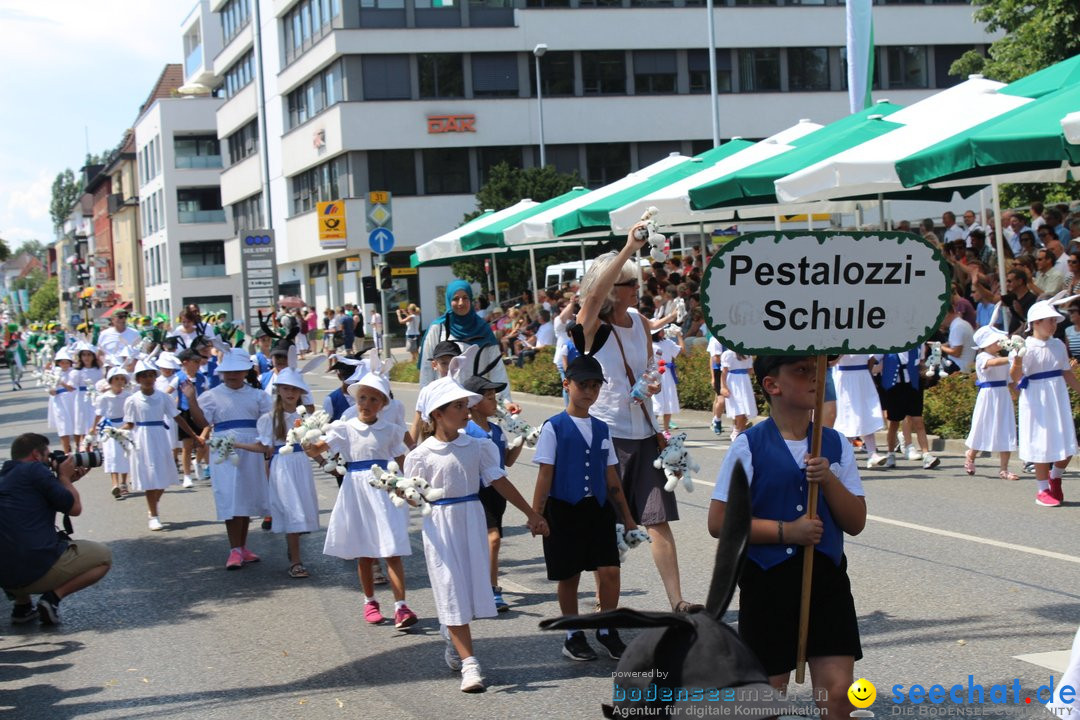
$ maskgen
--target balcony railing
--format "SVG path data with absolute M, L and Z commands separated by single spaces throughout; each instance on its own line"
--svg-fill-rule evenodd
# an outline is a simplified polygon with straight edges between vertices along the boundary
M 224 264 L 218 265 L 182 265 L 182 270 L 181 274 L 182 278 L 193 278 L 222 277 L 226 276 L 226 268 Z
M 178 221 L 181 223 L 222 223 L 226 220 L 224 208 L 214 210 L 179 210 L 178 215 Z
M 177 155 L 175 158 L 175 167 L 180 169 L 223 168 L 222 155 Z
M 185 77 L 191 77 L 203 64 L 203 49 L 201 44 L 193 49 L 187 56 L 184 63 L 185 73 Z

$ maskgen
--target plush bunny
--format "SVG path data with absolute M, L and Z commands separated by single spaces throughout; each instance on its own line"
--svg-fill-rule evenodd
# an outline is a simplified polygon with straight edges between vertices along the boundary
M 282 455 L 293 452 L 293 444 L 309 445 L 325 440 L 325 431 L 332 422 L 330 416 L 322 409 L 309 414 L 303 405 L 297 405 L 297 413 L 301 416 L 295 422 L 294 427 L 290 429 L 286 435 L 285 444 L 279 451 Z
M 507 449 L 513 449 L 524 443 L 530 448 L 535 447 L 540 435 L 541 428 L 535 427 L 520 419 L 519 414 L 511 414 L 508 409 L 508 404 L 500 398 L 496 412 L 496 417 L 504 431 L 516 436 L 511 440 L 507 442 Z
M 227 460 L 235 466 L 239 464 L 239 457 L 235 451 L 235 437 L 231 434 L 224 434 L 222 435 L 214 434 L 207 443 L 208 447 L 215 452 L 215 463 L 220 463 Z
M 927 359 L 926 364 L 927 369 L 925 373 L 926 378 L 932 377 L 936 374 L 942 378 L 947 377 L 948 373 L 943 366 L 942 342 L 929 342 L 930 353 Z
M 642 215 L 641 220 L 645 225 L 635 230 L 635 237 L 639 240 L 646 240 L 651 247 L 650 256 L 655 261 L 661 262 L 666 261 L 670 253 L 670 244 L 667 237 L 658 232 L 654 220 L 660 211 L 655 207 L 650 206 Z
M 671 438 L 653 464 L 655 468 L 663 470 L 667 481 L 664 487 L 665 491 L 674 492 L 680 479 L 688 493 L 693 491 L 693 483 L 690 474 L 699 472 L 701 468 L 692 458 L 685 447 L 686 433 L 680 433 Z
M 1026 353 L 1026 343 L 1024 338 L 1019 335 L 1014 335 L 999 342 L 999 346 L 1008 353 L 1015 353 L 1017 357 L 1023 357 Z
M 620 559 L 620 563 L 625 561 L 625 557 L 630 550 L 645 542 L 651 543 L 652 541 L 646 530 L 639 527 L 631 531 L 627 531 L 622 523 L 616 523 L 616 541 Z
M 377 465 L 372 466 L 371 470 L 372 476 L 369 482 L 374 487 L 388 492 L 394 505 L 399 507 L 407 502 L 420 509 L 423 516 L 431 515 L 431 503 L 444 497 L 445 493 L 444 489 L 432 487 L 428 481 L 420 477 L 411 477 L 407 478 L 400 475 L 400 469 L 395 461 L 390 461 L 385 469 Z
M 691 613 L 647 612 L 624 609 L 541 621 L 541 629 L 568 630 L 599 628 L 644 628 L 628 646 L 617 666 L 620 687 L 624 692 L 614 696 L 614 705 L 601 705 L 604 717 L 641 715 L 662 717 L 679 714 L 687 702 L 676 702 L 677 692 L 687 688 L 743 688 L 756 693 L 760 699 L 754 707 L 774 706 L 773 716 L 782 714 L 782 695 L 772 690 L 760 661 L 722 619 L 733 596 L 748 544 L 751 520 L 750 493 L 745 471 L 740 462 L 733 471 L 721 536 L 718 542 L 709 594 L 705 610 Z
M 131 431 L 106 423 L 102 423 L 100 434 L 102 439 L 109 439 L 116 440 L 126 454 L 130 456 L 135 449 L 135 445 Z

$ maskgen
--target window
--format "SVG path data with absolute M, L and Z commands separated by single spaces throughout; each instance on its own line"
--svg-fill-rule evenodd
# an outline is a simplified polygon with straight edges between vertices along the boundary
M 575 92 L 575 70 L 573 53 L 569 51 L 548 51 L 540 60 L 541 88 L 544 97 L 565 96 L 573 96 Z M 537 61 L 533 58 L 530 62 L 530 81 L 531 95 L 535 97 L 536 93 L 535 82 L 535 66 L 531 65 Z
M 958 45 L 940 45 L 933 48 L 935 60 L 935 88 L 948 88 L 960 83 L 964 78 L 960 76 L 949 74 L 952 64 L 962 56 L 966 51 L 977 49 L 972 46 Z
M 923 46 L 895 46 L 885 48 L 888 66 L 888 82 L 890 88 L 928 88 L 927 48 Z
M 229 0 L 220 11 L 224 43 L 226 45 L 248 24 L 250 19 L 249 0 Z
M 342 64 L 337 61 L 311 78 L 301 86 L 287 95 L 288 116 L 288 130 L 298 126 L 325 109 L 343 99 Z
M 638 50 L 633 52 L 633 60 L 635 87 L 635 94 L 643 95 L 650 94 L 662 94 L 675 93 L 677 76 L 676 53 L 672 50 Z
M 733 4 L 736 6 L 773 6 L 778 5 L 777 0 L 734 0 Z
M 217 137 L 212 135 L 201 135 L 197 136 L 174 136 L 174 157 L 175 167 L 180 169 L 201 168 L 222 168 L 222 160 Z
M 412 93 L 408 55 L 364 55 L 362 61 L 363 92 L 365 100 L 388 100 L 411 99 Z
M 178 223 L 212 223 L 225 221 L 225 212 L 221 204 L 220 187 L 178 188 L 177 195 Z
M 582 51 L 581 55 L 583 88 L 584 95 L 626 94 L 626 59 L 624 51 Z
M 512 27 L 514 23 L 514 0 L 469 0 L 469 23 L 471 27 Z
M 415 24 L 417 28 L 430 27 L 461 27 L 461 10 L 458 3 L 454 0 L 414 0 L 415 12 Z
M 292 210 L 293 216 L 316 208 L 316 203 L 348 197 L 348 169 L 346 156 L 342 156 L 329 161 L 293 177 L 291 181 L 292 191 Z
M 518 59 L 515 53 L 474 53 L 471 57 L 473 92 L 473 97 L 515 97 L 519 95 L 518 84 Z
M 333 19 L 340 14 L 340 0 L 300 0 L 282 19 L 286 63 L 290 63 L 325 35 L 331 28 Z
M 674 6 L 674 0 L 631 0 L 630 5 L 633 7 L 670 7 Z
M 514 168 L 519 168 L 523 167 L 522 158 L 522 148 L 517 146 L 510 147 L 496 147 L 478 148 L 477 152 L 479 171 L 478 177 L 481 185 L 487 183 L 490 178 L 491 169 L 501 163 L 505 163 Z
M 780 69 L 779 50 L 774 48 L 757 48 L 739 50 L 741 92 L 747 92 L 780 91 Z
M 848 88 L 848 79 L 847 54 L 846 47 L 840 47 L 840 58 L 841 90 L 846 92 Z M 872 89 L 876 90 L 881 88 L 880 80 L 881 76 L 881 56 L 878 52 L 874 57 L 873 68 Z
M 423 149 L 424 192 L 429 195 L 444 194 L 466 194 L 471 192 L 468 151 L 466 148 Z
M 216 241 L 192 242 L 180 242 L 181 278 L 225 277 L 225 263 L 224 241 Z
M 228 69 L 225 71 L 225 80 L 224 84 L 226 97 L 232 97 L 242 89 L 252 82 L 254 75 L 254 58 L 253 51 L 248 51 L 244 56 Z
M 226 138 L 230 161 L 230 165 L 234 165 L 251 156 L 257 154 L 259 147 L 259 133 L 257 117 Z
M 421 99 L 438 98 L 457 98 L 464 97 L 464 87 L 463 58 L 462 54 L 442 53 L 427 53 L 416 55 L 419 69 L 419 95 Z
M 709 93 L 709 83 L 710 70 L 709 68 L 708 51 L 695 49 L 687 52 L 689 75 L 689 93 Z M 718 49 L 716 53 L 717 92 L 732 92 L 732 62 L 731 51 L 726 49 Z
M 817 91 L 830 89 L 828 49 L 823 47 L 811 48 L 794 48 L 788 48 L 787 52 L 789 84 L 789 91 Z
M 405 4 L 404 0 L 360 0 L 359 25 L 365 28 L 394 27 L 406 27 Z
M 582 168 L 578 145 L 569 144 L 565 145 L 547 145 L 545 151 L 547 164 L 555 167 L 559 173 L 576 174 L 580 176 Z M 538 148 L 534 154 L 534 163 L 539 166 Z
M 262 195 L 259 193 L 236 203 L 232 205 L 233 228 L 236 235 L 240 235 L 243 231 L 260 229 L 264 227 Z
M 646 142 L 638 143 L 638 153 L 637 164 L 638 168 L 643 168 L 667 157 L 673 153 L 681 153 L 682 145 L 680 141 L 670 141 L 662 142 Z
M 622 0 L 579 0 L 579 7 L 622 7 Z
M 526 0 L 526 8 L 543 8 L 547 7 L 564 8 L 570 7 L 570 0 Z
M 623 178 L 630 172 L 630 156 L 628 143 L 606 143 L 604 144 L 594 144 L 586 146 L 586 157 L 588 184 L 590 188 L 597 188 Z
M 373 190 L 386 190 L 397 196 L 417 195 L 416 168 L 413 150 L 384 150 L 382 151 L 368 151 L 367 155 L 368 169 L 368 189 Z

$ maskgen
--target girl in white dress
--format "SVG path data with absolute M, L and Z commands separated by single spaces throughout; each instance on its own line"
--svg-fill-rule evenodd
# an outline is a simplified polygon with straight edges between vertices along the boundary
M 1016 416 L 1013 401 L 1009 391 L 1009 358 L 1000 356 L 1000 341 L 1007 338 L 1006 334 L 990 326 L 984 326 L 974 333 L 975 344 L 980 350 L 975 362 L 978 393 L 973 413 L 970 432 L 965 442 L 968 448 L 965 457 L 964 468 L 968 475 L 975 475 L 975 456 L 979 451 L 998 452 L 1000 461 L 999 478 L 1007 480 L 1019 480 L 1018 476 L 1008 470 L 1008 463 L 1012 452 L 1017 446 Z
M 285 445 L 287 434 L 301 418 L 297 410 L 303 394 L 310 392 L 300 373 L 290 367 L 279 373 L 275 387 L 273 410 L 259 418 L 257 424 L 258 442 L 250 445 L 239 443 L 238 448 L 263 453 L 270 458 L 269 473 L 269 493 L 273 533 L 285 533 L 290 567 L 288 572 L 291 578 L 308 578 L 309 573 L 302 563 L 300 549 L 300 534 L 318 531 L 319 527 L 319 513 L 317 492 L 311 463 L 300 445 Z
M 212 426 L 212 434 L 229 433 L 239 443 L 254 443 L 258 440 L 257 419 L 272 410 L 272 399 L 260 388 L 246 383 L 245 379 L 252 366 L 250 356 L 240 348 L 233 348 L 216 367 L 215 373 L 221 377 L 222 383 L 197 395 L 191 380 L 185 380 L 179 387 L 189 402 L 191 418 L 201 427 Z M 217 519 L 225 523 L 231 549 L 226 564 L 226 570 L 239 570 L 244 564 L 259 562 L 259 557 L 246 546 L 251 516 L 265 517 L 269 509 L 267 476 L 263 454 L 240 449 L 236 453 L 236 457 L 220 462 L 216 456 L 210 464 Z M 203 444 L 199 437 L 195 443 Z
M 166 394 L 176 403 L 178 399 L 178 377 L 177 372 L 180 368 L 180 364 L 175 355 L 169 352 L 163 352 L 155 359 L 155 364 L 159 370 L 159 374 L 155 384 L 155 388 Z M 178 430 L 171 426 L 170 433 L 172 444 L 174 463 L 180 461 L 180 453 L 182 446 Z M 187 477 L 182 486 L 190 489 L 194 484 Z
M 84 342 L 80 342 L 75 347 L 78 360 L 73 378 L 77 389 L 75 400 L 75 427 L 76 443 L 80 442 L 82 436 L 93 434 L 94 430 L 93 422 L 95 411 L 90 391 L 96 389 L 97 384 L 104 376 L 95 348 Z
M 733 419 L 733 427 L 730 436 L 732 442 L 750 426 L 750 418 L 757 416 L 758 410 L 749 373 L 753 364 L 753 356 L 737 354 L 734 350 L 727 349 L 721 353 L 720 395 L 725 399 L 725 415 Z
M 1026 352 L 1021 356 L 1015 352 L 1011 354 L 1010 376 L 1020 390 L 1019 409 L 1019 450 L 1021 459 L 1035 464 L 1037 487 L 1036 503 L 1041 506 L 1058 507 L 1064 500 L 1061 480 L 1064 469 L 1077 449 L 1076 434 L 1072 415 L 1068 388 L 1080 393 L 1080 383 L 1070 369 L 1067 351 L 1063 341 L 1053 337 L 1056 326 L 1063 318 L 1050 301 L 1040 301 L 1031 306 L 1027 314 L 1031 335 L 1026 340 Z
M 832 370 L 836 392 L 837 415 L 834 428 L 848 439 L 861 438 L 870 457 L 867 463 L 868 468 L 882 466 L 887 462 L 887 455 L 878 453 L 874 433 L 884 427 L 884 419 L 879 397 L 869 370 L 870 355 L 841 355 Z
M 662 419 L 663 432 L 669 436 L 671 428 L 678 428 L 670 423 L 673 414 L 678 414 L 680 410 L 677 385 L 678 377 L 675 359 L 681 352 L 680 346 L 672 340 L 665 337 L 664 330 L 660 329 L 653 333 L 653 349 L 658 369 L 662 359 L 664 363 L 664 371 L 661 376 L 660 391 L 652 397 L 652 405 L 653 413 Z
M 485 515 L 477 494 L 481 484 L 491 486 L 527 517 L 527 526 L 534 535 L 548 533 L 546 521 L 534 511 L 505 476 L 495 443 L 461 433 L 469 421 L 469 410 L 481 397 L 462 388 L 452 376 L 431 383 L 422 417 L 434 425 L 434 434 L 414 449 L 405 459 L 404 476 L 422 476 L 435 487 L 445 490 L 445 498 L 435 501 L 432 513 L 423 520 L 423 537 L 426 562 L 442 633 L 447 642 L 444 658 L 451 669 L 461 669 L 463 692 L 481 692 L 485 689 L 479 664 L 473 653 L 470 623 L 473 618 L 497 616 L 490 581 L 489 555 Z M 451 365 L 466 357 L 458 356 Z
M 132 431 L 133 450 L 131 457 L 131 485 L 133 490 L 145 492 L 149 515 L 148 526 L 151 531 L 159 531 L 163 527 L 159 518 L 159 501 L 165 489 L 176 482 L 175 467 L 172 460 L 172 445 L 169 429 L 174 422 L 183 427 L 187 426 L 186 420 L 178 416 L 179 411 L 173 399 L 154 388 L 158 373 L 155 366 L 146 361 L 139 361 L 134 368 L 134 379 L 140 389 L 125 400 L 123 416 L 125 427 Z
M 108 372 L 108 390 L 98 396 L 95 405 L 94 429 L 103 423 L 119 428 L 124 424 L 124 405 L 131 392 L 128 388 L 128 376 L 121 367 L 113 367 Z M 111 475 L 113 498 L 120 499 L 128 490 L 127 485 L 130 468 L 130 460 L 120 443 L 114 439 L 104 438 L 101 443 L 103 458 L 103 471 Z
M 369 373 L 347 390 L 355 402 L 356 417 L 331 424 L 325 441 L 311 445 L 308 450 L 313 454 L 338 453 L 345 462 L 347 471 L 330 518 L 324 548 L 325 554 L 346 559 L 356 559 L 359 581 L 365 597 L 364 620 L 371 624 L 381 624 L 386 620 L 374 595 L 374 561 L 386 557 L 387 574 L 395 601 L 394 624 L 397 629 L 406 629 L 417 622 L 417 617 L 405 602 L 406 589 L 402 557 L 412 553 L 408 535 L 408 508 L 395 506 L 386 492 L 370 485 L 373 464 L 385 468 L 392 460 L 403 466 L 407 449 L 403 442 L 405 426 L 389 422 L 385 414 L 390 392 L 389 384 L 381 375 Z
M 72 449 L 72 441 L 75 436 L 75 411 L 77 388 L 75 373 L 72 357 L 68 348 L 63 347 L 55 354 L 54 361 L 59 370 L 59 382 L 55 387 L 49 389 L 50 399 L 49 410 L 50 428 L 54 430 L 59 437 L 64 453 L 70 453 Z

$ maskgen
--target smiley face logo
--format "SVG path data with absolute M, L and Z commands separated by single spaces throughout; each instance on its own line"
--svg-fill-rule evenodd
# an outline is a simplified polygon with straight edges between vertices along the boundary
M 864 709 L 872 705 L 876 698 L 876 688 L 872 683 L 863 678 L 859 678 L 848 689 L 848 697 L 853 706 L 857 708 Z

